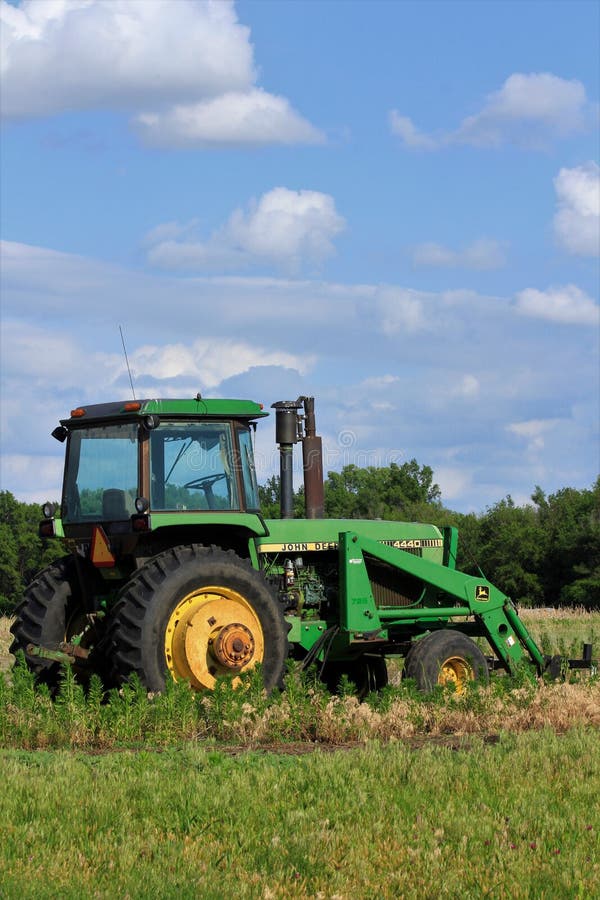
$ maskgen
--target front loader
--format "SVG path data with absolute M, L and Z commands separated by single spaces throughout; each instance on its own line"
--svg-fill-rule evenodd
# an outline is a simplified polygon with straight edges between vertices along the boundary
M 276 439 L 280 452 L 281 519 L 265 520 L 260 512 L 252 439 L 258 420 L 269 414 L 259 404 L 242 400 L 203 399 L 199 394 L 193 399 L 128 401 L 77 407 L 52 433 L 66 448 L 60 517 L 52 504 L 45 504 L 39 534 L 64 542 L 65 556 L 36 576 L 16 611 L 11 652 L 23 651 L 28 665 L 52 690 L 58 685 L 62 665 L 70 664 L 83 682 L 96 672 L 107 686 L 123 684 L 134 672 L 149 691 L 163 691 L 167 679 L 189 682 L 196 690 L 211 690 L 220 676 L 237 677 L 260 663 L 266 690 L 282 686 L 287 658 L 315 666 L 322 680 L 334 691 L 345 675 L 362 695 L 387 684 L 387 658 L 403 658 L 403 672 L 425 690 L 450 682 L 460 692 L 471 679 L 486 680 L 495 667 L 511 673 L 523 666 L 556 676 L 566 668 L 592 668 L 591 645 L 585 645 L 581 661 L 545 657 L 529 634 L 510 599 L 484 578 L 456 570 L 457 529 L 417 523 L 323 518 L 323 473 L 321 439 L 316 433 L 313 397 L 275 403 Z M 295 444 L 302 443 L 306 518 L 293 519 L 293 456 Z M 473 638 L 486 639 L 486 655 Z

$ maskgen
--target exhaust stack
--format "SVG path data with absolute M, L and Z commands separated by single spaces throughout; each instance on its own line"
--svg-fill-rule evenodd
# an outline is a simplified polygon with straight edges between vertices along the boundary
M 280 510 L 282 519 L 293 518 L 293 445 L 301 440 L 303 446 L 303 461 L 305 504 L 305 515 L 307 519 L 322 518 L 324 513 L 324 503 L 322 445 L 321 439 L 316 433 L 314 409 L 314 397 L 300 397 L 295 401 L 280 401 L 271 405 L 276 411 L 276 439 L 280 452 Z M 304 406 L 304 417 L 299 413 Z
M 321 437 L 316 435 L 316 429 L 313 397 L 304 397 L 305 417 L 305 434 L 303 440 L 303 463 L 305 498 L 305 515 L 307 519 L 324 518 L 324 495 L 322 441 Z

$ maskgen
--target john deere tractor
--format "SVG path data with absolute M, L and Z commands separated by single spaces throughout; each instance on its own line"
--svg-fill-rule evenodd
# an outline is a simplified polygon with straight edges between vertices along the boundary
M 81 681 L 97 672 L 107 685 L 120 685 L 135 672 L 149 691 L 162 691 L 167 679 L 186 680 L 197 690 L 212 689 L 218 676 L 236 677 L 260 663 L 266 689 L 282 685 L 287 657 L 317 666 L 320 677 L 334 690 L 345 674 L 362 694 L 387 684 L 386 657 L 404 657 L 404 672 L 423 689 L 450 682 L 460 691 L 470 679 L 486 680 L 493 667 L 510 671 L 526 662 L 538 672 L 558 672 L 564 661 L 545 657 L 527 632 L 510 600 L 486 579 L 456 571 L 457 529 L 417 523 L 324 519 L 321 439 L 316 435 L 313 397 L 275 403 L 276 441 L 280 448 L 281 519 L 265 520 L 260 510 L 253 454 L 253 436 L 258 420 L 268 415 L 257 402 L 201 398 L 194 399 L 130 401 L 77 407 L 52 433 L 57 440 L 67 443 L 60 517 L 52 504 L 44 504 L 40 535 L 62 541 L 66 555 L 39 574 L 27 590 L 12 627 L 12 652 L 22 651 L 38 679 L 56 688 L 63 664 L 72 665 Z M 296 443 L 302 443 L 306 517 L 293 519 L 293 454 Z M 569 661 L 569 666 L 591 665 L 591 647 L 586 645 L 582 661 Z M 472 638 L 486 638 L 487 656 Z

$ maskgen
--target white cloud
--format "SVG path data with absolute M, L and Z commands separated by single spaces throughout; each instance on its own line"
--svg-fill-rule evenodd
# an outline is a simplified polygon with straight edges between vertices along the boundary
M 309 355 L 300 355 L 251 345 L 242 341 L 209 339 L 196 339 L 190 344 L 145 345 L 136 349 L 130 358 L 131 369 L 140 383 L 151 379 L 153 383 L 183 378 L 204 388 L 213 389 L 226 379 L 257 366 L 278 366 L 294 369 L 304 375 L 314 364 L 316 357 Z
M 249 41 L 249 30 L 238 22 L 233 4 L 227 1 L 174 3 L 170 0 L 135 2 L 127 0 L 81 0 L 30 0 L 17 8 L 2 3 L 2 114 L 11 117 L 50 115 L 68 110 L 104 107 L 129 109 L 149 100 L 159 104 L 197 97 L 217 96 L 225 91 L 249 89 L 255 78 L 252 47 Z
M 17 8 L 1 0 L 1 72 L 0 95 L 2 115 L 14 119 L 54 115 L 73 110 L 112 109 L 136 112 L 133 123 L 145 141 L 158 145 L 200 147 L 217 144 L 314 143 L 324 139 L 321 134 L 289 106 L 288 100 L 259 90 L 249 30 L 238 21 L 232 0 L 139 0 L 26 0 Z
M 402 333 L 412 334 L 426 328 L 426 320 L 424 312 L 424 303 L 425 295 L 413 290 L 393 287 L 383 287 L 378 292 L 377 307 L 380 320 L 380 330 L 386 335 L 390 336 Z
M 507 426 L 508 431 L 523 439 L 527 442 L 527 452 L 537 452 L 543 450 L 545 445 L 545 435 L 553 430 L 561 424 L 561 420 L 556 418 L 544 420 L 535 419 L 521 422 L 512 423 Z
M 580 81 L 564 79 L 551 73 L 514 73 L 508 77 L 500 89 L 488 95 L 482 109 L 474 115 L 466 117 L 454 131 L 433 135 L 429 135 L 419 130 L 410 119 L 393 110 L 389 115 L 390 129 L 401 139 L 405 146 L 416 149 L 435 149 L 451 144 L 466 144 L 478 147 L 498 147 L 509 142 L 534 149 L 546 146 L 549 141 L 570 136 L 586 129 L 591 121 L 591 108 L 584 86 Z
M 449 503 L 466 495 L 472 486 L 472 478 L 470 473 L 458 467 L 444 466 L 436 466 L 434 470 L 433 481 L 438 484 L 441 490 L 444 502 Z
M 401 139 L 406 146 L 417 149 L 436 149 L 437 143 L 435 139 L 418 130 L 410 118 L 399 114 L 397 110 L 391 110 L 389 114 L 388 119 L 391 131 Z
M 478 378 L 471 374 L 465 374 L 454 389 L 454 394 L 463 398 L 470 399 L 474 398 L 480 393 L 480 382 Z
M 2 457 L 0 472 L 0 487 L 5 490 L 4 486 L 19 483 L 24 485 L 23 489 L 19 491 L 19 501 L 31 503 L 41 503 L 47 500 L 54 501 L 60 501 L 60 488 L 64 466 L 62 457 L 45 455 L 9 454 Z
M 582 83 L 576 80 L 566 80 L 549 73 L 537 73 L 525 74 L 515 73 L 507 79 L 500 90 L 489 95 L 483 108 L 479 113 L 464 120 L 455 135 L 455 141 L 481 146 L 498 146 L 507 141 L 526 144 L 537 143 L 551 137 L 563 137 L 580 131 L 584 128 L 587 103 L 585 89 Z
M 238 209 L 234 211 L 225 225 L 213 233 L 207 241 L 195 240 L 186 233 L 185 227 L 170 223 L 153 230 L 146 238 L 145 244 L 159 238 L 150 248 L 148 258 L 152 264 L 171 269 L 242 269 L 254 265 L 270 265 L 296 272 L 303 264 L 318 265 L 334 253 L 333 239 L 345 228 L 345 221 L 337 212 L 333 198 L 326 194 L 309 190 L 293 191 L 280 186 L 266 193 L 257 201 L 253 201 L 247 210 Z M 159 239 L 166 234 L 167 240 Z
M 556 287 L 543 291 L 531 288 L 523 290 L 517 294 L 516 307 L 521 314 L 564 324 L 585 325 L 597 326 L 600 322 L 600 307 L 583 291 L 574 285 Z
M 454 250 L 433 242 L 424 243 L 416 246 L 413 251 L 413 261 L 416 266 L 461 268 L 479 270 L 488 270 L 500 268 L 505 265 L 506 261 L 504 250 L 500 242 L 482 237 L 461 250 Z
M 481 509 L 508 493 L 526 497 L 537 482 L 550 492 L 565 485 L 588 487 L 597 474 L 598 343 L 595 329 L 543 328 L 533 316 L 517 317 L 508 297 L 492 297 L 464 291 L 424 293 L 397 285 L 332 283 L 320 280 L 154 274 L 13 243 L 8 266 L 3 261 L 2 402 L 2 452 L 8 457 L 27 457 L 5 470 L 4 488 L 30 500 L 54 499 L 57 495 L 37 471 L 37 454 L 59 459 L 64 449 L 49 436 L 58 419 L 80 404 L 129 398 L 131 393 L 117 327 L 123 323 L 137 396 L 231 396 L 250 397 L 266 404 L 304 394 L 316 396 L 318 430 L 327 439 L 329 468 L 346 464 L 383 465 L 413 458 L 433 468 L 444 491 L 443 500 L 463 509 Z M 560 416 L 560 426 L 540 432 L 544 446 L 529 455 L 523 450 L 540 435 L 506 431 L 507 423 L 546 422 Z M 272 419 L 260 426 L 259 445 L 270 474 L 277 468 Z M 437 467 L 453 469 L 442 481 Z
M 178 105 L 164 112 L 142 113 L 134 118 L 134 127 L 144 142 L 153 145 L 183 148 L 195 148 L 246 145 L 260 146 L 272 144 L 321 143 L 325 140 L 321 133 L 291 108 L 287 99 L 266 92 L 258 88 L 243 92 L 230 92 L 218 97 L 197 103 Z
M 572 169 L 562 168 L 554 181 L 558 202 L 558 208 L 554 218 L 554 230 L 559 243 L 570 253 L 585 256 L 600 256 L 600 168 L 597 163 L 591 161 L 586 164 Z

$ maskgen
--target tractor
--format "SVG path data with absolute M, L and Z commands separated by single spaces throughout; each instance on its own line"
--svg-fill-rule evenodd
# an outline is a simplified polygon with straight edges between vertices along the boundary
M 39 574 L 27 589 L 13 622 L 11 653 L 21 651 L 38 680 L 56 690 L 64 665 L 71 665 L 82 683 L 96 672 L 107 686 L 119 686 L 135 674 L 150 693 L 163 691 L 168 679 L 188 682 L 195 690 L 211 690 L 222 675 L 236 679 L 260 663 L 265 689 L 282 688 L 288 657 L 305 667 L 315 665 L 321 679 L 334 691 L 346 675 L 361 696 L 387 685 L 389 657 L 403 658 L 403 673 L 424 690 L 449 683 L 461 692 L 470 680 L 486 681 L 494 668 L 512 673 L 522 665 L 557 676 L 564 667 L 592 667 L 591 645 L 585 645 L 581 661 L 545 657 L 529 634 L 510 599 L 482 576 L 465 574 L 456 568 L 457 529 L 413 522 L 327 519 L 323 515 L 323 460 L 312 396 L 274 403 L 276 440 L 280 454 L 281 518 L 267 520 L 261 515 L 252 441 L 259 420 L 269 414 L 260 404 L 248 400 L 206 399 L 199 394 L 193 399 L 146 399 L 75 407 L 51 434 L 66 446 L 61 512 L 51 503 L 44 504 L 40 536 L 61 540 L 66 554 Z M 294 446 L 302 444 L 306 517 L 293 518 L 293 470 Z

